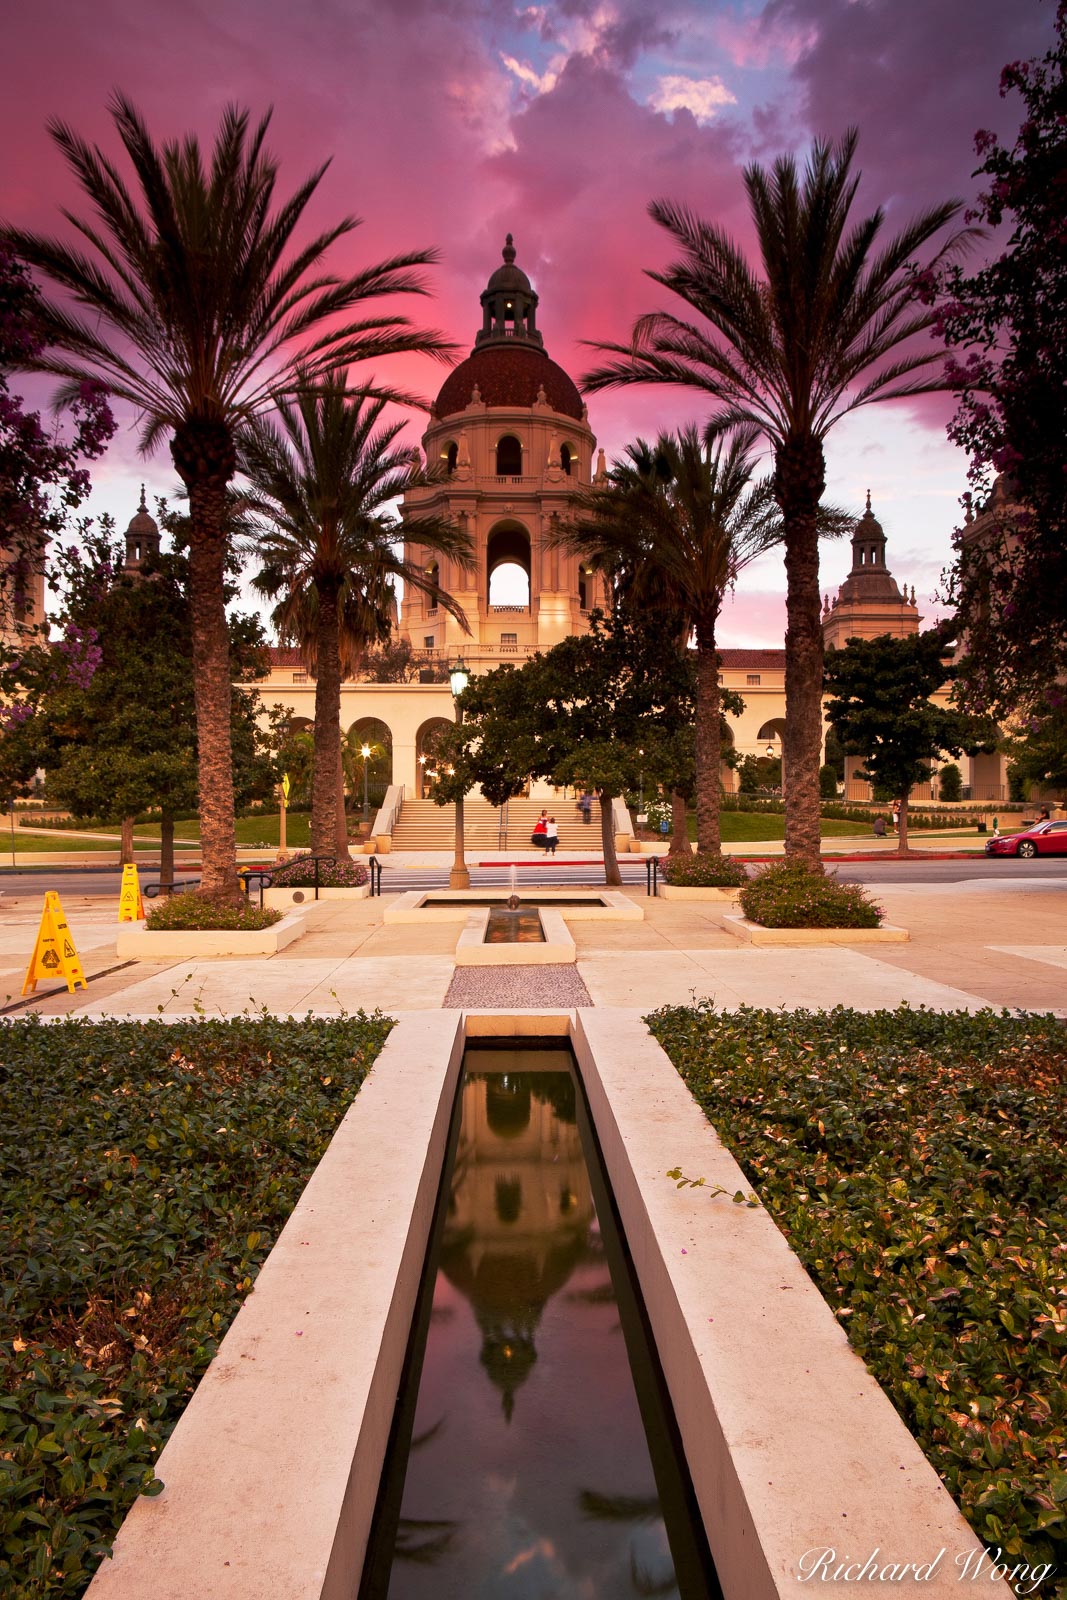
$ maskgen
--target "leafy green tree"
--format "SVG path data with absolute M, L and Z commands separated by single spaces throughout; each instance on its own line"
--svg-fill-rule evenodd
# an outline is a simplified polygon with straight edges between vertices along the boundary
M 1003 247 L 982 268 L 968 275 L 956 264 L 938 279 L 929 274 L 922 284 L 937 311 L 945 341 L 962 355 L 951 362 L 948 376 L 961 401 L 949 435 L 970 453 L 973 486 L 984 496 L 998 472 L 1006 475 L 1013 489 L 1009 504 L 992 502 L 994 515 L 977 539 L 969 525 L 959 531 L 949 596 L 968 628 L 968 651 L 961 663 L 957 690 L 971 709 L 1005 717 L 1043 696 L 1049 684 L 1067 674 L 1067 605 L 1062 571 L 1067 550 L 1067 483 L 1063 468 L 1063 442 L 1067 432 L 1067 236 L 1064 229 L 1064 172 L 1067 168 L 1067 6 L 1057 6 L 1055 43 L 1042 60 L 1011 62 L 1001 74 L 1001 96 L 1018 93 L 1024 113 L 1013 143 L 1005 143 L 986 128 L 975 135 L 979 175 L 986 180 L 976 211 L 977 219 L 1000 232 Z
M 937 350 L 919 337 L 933 324 L 935 311 L 918 303 L 911 264 L 915 255 L 958 213 L 958 202 L 943 203 L 926 211 L 883 243 L 884 211 L 851 221 L 859 174 L 852 172 L 857 136 L 853 129 L 836 146 L 817 140 L 802 180 L 792 157 L 780 157 L 769 172 L 754 164 L 743 174 L 763 270 L 757 274 L 724 229 L 669 201 L 653 201 L 649 212 L 681 248 L 681 259 L 650 277 L 684 300 L 698 321 L 659 311 L 638 319 L 629 342 L 598 347 L 615 358 L 586 375 L 588 389 L 647 382 L 691 387 L 717 401 L 716 427 L 750 424 L 771 443 L 775 460 L 773 489 L 783 520 L 787 590 L 785 763 L 789 774 L 785 850 L 818 868 L 820 847 L 819 771 L 821 743 L 822 645 L 818 548 L 819 507 L 825 486 L 825 440 L 833 425 L 858 406 L 945 388 Z M 937 262 L 961 241 L 958 233 L 940 251 Z
M 704 446 L 694 426 L 661 436 L 653 448 L 640 441 L 629 448 L 628 459 L 613 466 L 608 483 L 579 500 L 573 520 L 562 527 L 558 539 L 608 574 L 616 590 L 634 610 L 663 610 L 676 621 L 681 649 L 694 637 L 696 674 L 695 785 L 698 848 L 702 853 L 721 854 L 720 809 L 721 722 L 717 626 L 725 593 L 745 566 L 781 538 L 781 520 L 768 483 L 753 482 L 756 429 L 742 426 L 728 439 Z
M 680 655 L 673 634 L 619 611 L 610 619 L 591 612 L 589 634 L 569 638 L 517 668 L 508 665 L 472 679 L 461 697 L 464 722 L 446 730 L 442 737 L 440 775 L 433 796 L 438 804 L 452 803 L 477 784 L 491 803 L 498 806 L 521 792 L 531 777 L 544 776 L 559 787 L 573 785 L 599 797 L 606 883 L 621 883 L 614 844 L 613 801 L 644 780 L 674 785 L 678 728 L 692 721 L 695 685 L 692 665 Z
M 179 555 L 160 555 L 134 575 L 123 570 L 123 546 L 111 543 L 106 528 L 97 534 L 86 530 L 81 545 L 57 551 L 54 558 L 63 597 L 57 619 L 62 638 L 58 645 L 38 645 L 24 655 L 21 669 L 29 684 L 33 712 L 3 744 L 9 771 L 14 763 L 24 783 L 39 766 L 46 769 L 49 793 L 79 818 L 112 817 L 123 820 L 123 858 L 132 860 L 132 819 L 143 810 L 159 809 L 162 824 L 161 883 L 172 882 L 175 815 L 196 807 L 198 773 L 194 678 L 187 561 Z M 267 794 L 276 777 L 257 693 L 249 687 L 233 695 L 231 730 L 239 797 L 242 801 Z M 230 622 L 230 667 L 235 679 L 250 684 L 267 674 L 267 644 L 257 618 L 236 616 Z M 93 639 L 93 672 L 74 677 L 54 658 L 70 636 Z
M 349 390 L 346 372 L 338 369 L 316 382 L 310 375 L 295 400 L 279 400 L 276 422 L 260 418 L 246 431 L 240 463 L 252 486 L 251 504 L 262 567 L 253 584 L 263 595 L 280 600 L 273 619 L 283 642 L 296 641 L 315 676 L 315 758 L 311 826 L 313 852 L 347 854 L 341 781 L 340 685 L 343 672 L 351 672 L 370 645 L 388 639 L 395 608 L 395 578 L 417 592 L 438 594 L 422 563 L 406 559 L 396 544 L 398 525 L 385 509 L 420 478 L 416 453 L 395 443 L 405 422 L 382 423 L 384 400 Z M 465 562 L 471 549 L 469 535 L 443 519 L 408 520 L 406 534 L 424 547 Z M 462 609 L 449 595 L 439 594 L 440 604 L 464 623 Z
M 907 855 L 908 796 L 913 785 L 930 781 L 933 758 L 942 752 L 956 755 L 979 746 L 991 729 L 968 715 L 935 704 L 931 697 L 955 676 L 945 653 L 955 628 L 948 622 L 926 632 L 901 639 L 885 634 L 871 639 L 850 638 L 844 648 L 828 652 L 824 669 L 829 696 L 825 714 L 845 748 L 866 755 L 861 773 L 878 790 L 900 797 L 898 852 Z
M 236 469 L 237 436 L 244 426 L 309 377 L 405 351 L 448 353 L 439 334 L 414 329 L 402 315 L 366 312 L 366 303 L 390 294 L 426 292 L 419 269 L 436 259 L 431 251 L 411 252 L 345 277 L 326 269 L 329 248 L 357 225 L 348 217 L 301 245 L 296 232 L 327 168 L 318 168 L 287 201 L 274 205 L 278 166 L 265 147 L 269 115 L 250 130 L 249 114 L 232 106 L 224 112 L 209 163 L 195 135 L 156 146 L 139 111 L 118 93 L 109 106 L 140 192 L 132 193 L 113 159 L 57 119 L 48 128 L 95 214 L 68 218 L 83 240 L 80 246 L 5 226 L 0 239 L 61 291 L 63 299 L 42 300 L 37 310 L 41 349 L 26 354 L 22 365 L 63 378 L 58 400 L 70 404 L 89 382 L 134 407 L 143 419 L 141 445 L 146 454 L 168 435 L 174 465 L 188 492 L 190 515 L 190 581 L 200 775 L 199 801 L 205 897 L 238 901 L 230 714 L 229 643 L 224 601 L 224 569 L 230 523 L 228 491 Z
M 1013 782 L 1019 786 L 1021 798 L 1028 799 L 1032 789 L 1057 791 L 1067 797 L 1067 690 L 1055 685 L 1032 706 L 1023 722 L 1004 743 Z

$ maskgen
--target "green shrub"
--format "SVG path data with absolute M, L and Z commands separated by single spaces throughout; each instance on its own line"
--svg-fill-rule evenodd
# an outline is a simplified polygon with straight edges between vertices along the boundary
M 146 928 L 153 930 L 212 930 L 260 931 L 281 920 L 283 913 L 278 910 L 259 907 L 251 903 L 234 906 L 222 905 L 203 899 L 198 894 L 190 892 L 171 896 L 152 906 L 146 916 Z
M 344 858 L 329 861 L 319 860 L 319 887 L 360 887 L 368 882 L 368 872 L 366 866 L 359 862 Z M 315 883 L 315 869 L 313 857 L 309 854 L 303 854 L 293 858 L 283 866 L 272 870 L 272 884 L 279 887 L 302 888 L 313 887 Z
M 740 906 L 749 920 L 770 928 L 874 928 L 880 925 L 883 915 L 881 908 L 872 902 L 861 885 L 841 882 L 836 876 L 814 871 L 802 863 L 782 861 L 764 869 L 741 890 Z
M 753 1011 L 717 1015 L 707 1007 L 661 1009 L 646 1020 L 847 1331 L 849 1340 L 886 1391 L 978 1536 L 1016 1562 L 1053 1563 L 1056 1575 L 1038 1590 L 1039 1600 L 1063 1594 L 1067 1557 L 1067 1050 L 1062 1022 L 1046 1018 L 911 1010 L 865 1014 L 839 1008 L 829 1013 Z
M 78 1021 L 5 1023 L 0 1030 L 0 1125 L 5 1135 L 0 1163 L 0 1238 L 4 1240 L 0 1327 L 0 1591 L 7 1600 L 75 1600 L 106 1552 L 126 1511 L 139 1494 L 159 1492 L 154 1462 L 392 1026 L 388 1018 L 358 1016 L 298 1023 L 263 1017 L 169 1025 Z
M 962 776 L 959 766 L 955 763 L 949 763 L 940 769 L 939 776 L 939 799 L 944 802 L 959 802 L 962 798 Z
M 819 778 L 819 784 L 820 798 L 834 800 L 838 797 L 838 779 L 836 769 L 831 765 L 825 764 L 820 767 Z
M 739 887 L 749 882 L 746 870 L 741 863 L 728 856 L 708 854 L 670 855 L 660 862 L 660 871 L 664 879 L 669 885 L 677 887 Z

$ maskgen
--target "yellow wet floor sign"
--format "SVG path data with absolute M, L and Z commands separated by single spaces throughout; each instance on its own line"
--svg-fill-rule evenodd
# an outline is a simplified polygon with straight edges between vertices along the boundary
M 23 994 L 33 992 L 39 979 L 65 979 L 69 991 L 73 993 L 77 985 L 88 987 L 57 891 L 48 891 L 45 895 L 44 905 L 39 931 L 22 990 Z
M 139 884 L 138 871 L 136 864 L 126 864 L 123 868 L 123 873 L 120 894 L 118 922 L 131 922 L 145 919 L 145 910 Z

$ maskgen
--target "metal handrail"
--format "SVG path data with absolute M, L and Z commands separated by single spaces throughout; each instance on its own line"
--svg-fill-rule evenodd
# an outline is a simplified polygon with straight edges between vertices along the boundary
M 370 898 L 381 897 L 382 891 L 381 884 L 382 864 L 377 855 L 372 855 L 368 860 L 370 888 Z
M 658 897 L 658 871 L 659 857 L 653 854 L 647 857 L 645 862 L 646 876 L 646 897 Z
M 273 883 L 273 872 L 265 870 L 242 869 L 239 875 L 241 879 L 246 897 L 248 897 L 251 883 L 253 879 L 257 881 L 259 890 L 259 907 L 263 910 L 264 898 L 264 889 Z
M 165 889 L 165 893 L 173 893 L 179 890 L 196 887 L 200 879 L 176 879 Z M 144 897 L 152 899 L 158 897 L 164 886 L 159 883 L 145 885 L 142 892 Z

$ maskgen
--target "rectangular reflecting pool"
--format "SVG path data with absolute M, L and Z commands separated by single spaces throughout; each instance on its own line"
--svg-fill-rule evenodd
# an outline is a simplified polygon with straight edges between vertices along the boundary
M 661 1378 L 568 1048 L 471 1048 L 467 1050 L 450 1148 L 359 1600 L 618 1600 L 625 1596 L 681 1595 L 682 1600 L 709 1600 L 720 1595 Z
M 544 943 L 545 938 L 540 916 L 536 906 L 520 905 L 517 909 L 495 906 L 489 910 L 484 943 Z

